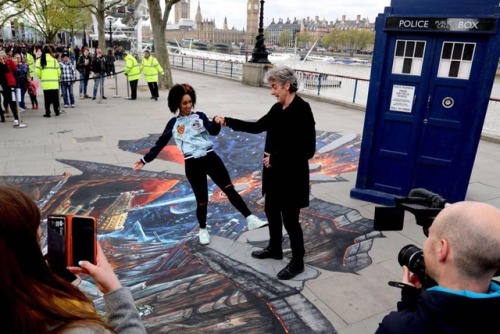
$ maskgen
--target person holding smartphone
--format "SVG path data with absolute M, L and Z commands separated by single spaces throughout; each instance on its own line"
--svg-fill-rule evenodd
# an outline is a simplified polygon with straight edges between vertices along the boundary
M 122 287 L 116 275 L 107 260 L 99 244 L 97 244 L 97 256 L 95 265 L 87 261 L 81 261 L 78 267 L 70 267 L 69 270 L 76 274 L 90 274 L 103 294 L 108 321 L 104 321 L 95 309 L 92 302 L 76 287 L 69 282 L 57 276 L 49 267 L 43 256 L 39 243 L 42 233 L 40 226 L 40 212 L 34 201 L 25 193 L 13 187 L 0 186 L 0 283 L 0 297 L 2 301 L 0 308 L 0 318 L 3 333 L 44 333 L 56 331 L 60 333 L 147 333 L 135 306 L 130 289 Z

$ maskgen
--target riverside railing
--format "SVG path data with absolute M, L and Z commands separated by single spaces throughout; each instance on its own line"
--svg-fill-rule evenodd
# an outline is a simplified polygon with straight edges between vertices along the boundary
M 366 105 L 368 93 L 369 81 L 370 80 L 346 76 L 327 74 L 319 72 L 300 70 L 296 70 L 299 81 L 299 91 L 309 95 L 310 94 L 350 103 L 362 105 Z M 239 62 L 202 58 L 198 58 L 190 56 L 170 54 L 170 62 L 172 67 L 180 68 L 197 72 L 220 76 L 241 81 L 242 75 L 243 63 Z
M 361 106 L 366 106 L 369 87 L 369 80 L 365 79 L 347 76 L 295 69 L 299 82 L 299 92 L 309 95 L 314 95 L 330 99 L 334 101 L 338 101 L 350 103 Z M 169 54 L 171 67 L 181 68 L 189 70 L 219 76 L 240 81 L 242 80 L 242 75 L 243 63 L 234 61 L 199 58 L 188 56 L 173 54 Z M 500 137 L 500 99 L 491 97 L 483 128 L 483 133 L 493 134 Z

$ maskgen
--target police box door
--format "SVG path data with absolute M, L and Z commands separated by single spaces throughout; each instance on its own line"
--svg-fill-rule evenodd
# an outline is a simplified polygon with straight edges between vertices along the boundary
M 406 34 L 390 36 L 386 56 L 392 58 L 386 64 L 382 93 L 375 128 L 374 144 L 370 172 L 373 177 L 368 177 L 372 189 L 394 194 L 406 195 L 413 188 L 422 187 L 440 194 L 451 200 L 460 193 L 465 193 L 465 189 L 457 189 L 465 182 L 456 182 L 466 177 L 465 188 L 468 182 L 474 160 L 463 157 L 462 153 L 467 146 L 472 144 L 469 137 L 471 125 L 477 123 L 473 97 L 479 92 L 474 88 L 480 77 L 481 59 L 485 56 L 486 40 L 456 34 L 427 36 Z

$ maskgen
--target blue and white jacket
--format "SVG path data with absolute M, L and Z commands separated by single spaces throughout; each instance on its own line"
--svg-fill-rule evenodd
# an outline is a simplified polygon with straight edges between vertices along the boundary
M 203 112 L 198 111 L 186 116 L 179 115 L 169 120 L 162 134 L 155 144 L 145 156 L 140 160 L 144 163 L 148 163 L 155 159 L 160 152 L 168 143 L 173 136 L 177 145 L 181 150 L 184 155 L 185 159 L 204 157 L 209 152 L 213 150 L 213 142 L 209 139 L 209 135 L 215 136 L 221 131 L 221 125 L 209 119 Z

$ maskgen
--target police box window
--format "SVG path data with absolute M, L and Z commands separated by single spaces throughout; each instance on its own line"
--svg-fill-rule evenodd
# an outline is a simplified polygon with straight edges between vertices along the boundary
M 396 43 L 393 66 L 392 70 L 392 74 L 400 74 L 409 75 L 420 76 L 422 71 L 422 66 L 426 43 L 425 41 L 407 40 L 397 40 Z
M 441 56 L 437 76 L 441 78 L 455 78 L 469 80 L 476 44 L 474 43 L 448 42 L 444 42 L 442 48 Z

